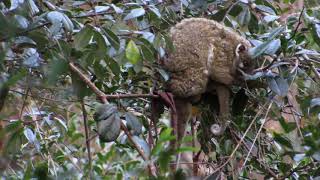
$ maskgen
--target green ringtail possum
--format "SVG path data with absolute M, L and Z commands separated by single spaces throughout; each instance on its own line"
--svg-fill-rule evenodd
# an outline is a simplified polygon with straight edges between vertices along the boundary
M 191 103 L 200 98 L 203 93 L 213 91 L 217 94 L 219 102 L 219 118 L 222 122 L 221 126 L 216 124 L 212 126 L 214 135 L 221 135 L 225 131 L 226 123 L 230 117 L 229 103 L 230 95 L 230 87 L 233 85 L 240 85 L 246 83 L 239 69 L 246 73 L 252 72 L 255 64 L 248 51 L 251 47 L 250 42 L 231 29 L 215 21 L 202 18 L 186 18 L 171 28 L 169 34 L 172 40 L 174 48 L 164 59 L 162 63 L 164 67 L 170 74 L 170 79 L 166 84 L 166 89 L 173 93 L 178 115 L 178 125 L 177 136 L 178 140 L 184 136 L 185 126 L 191 115 Z

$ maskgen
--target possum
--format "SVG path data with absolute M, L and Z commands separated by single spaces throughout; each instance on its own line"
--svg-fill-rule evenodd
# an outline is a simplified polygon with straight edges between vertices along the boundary
M 178 119 L 178 124 L 177 137 L 179 141 L 184 135 L 185 126 L 191 115 L 191 103 L 198 100 L 203 93 L 215 91 L 218 97 L 219 103 L 219 118 L 222 123 L 219 125 L 215 124 L 211 126 L 212 133 L 216 135 L 222 135 L 228 122 L 231 117 L 229 108 L 230 88 L 233 85 L 243 85 L 245 81 L 242 75 L 238 70 L 239 68 L 242 72 L 249 73 L 253 70 L 254 66 L 253 60 L 250 56 L 248 51 L 251 47 L 250 42 L 231 29 L 215 21 L 202 18 L 189 18 L 183 20 L 179 23 L 170 29 L 170 35 L 174 48 L 163 61 L 163 67 L 170 73 L 170 79 L 166 84 L 167 90 L 173 93 L 177 111 Z

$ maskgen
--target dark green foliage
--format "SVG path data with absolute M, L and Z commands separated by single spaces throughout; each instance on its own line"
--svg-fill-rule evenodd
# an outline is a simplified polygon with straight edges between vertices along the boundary
M 305 12 L 291 11 L 290 5 L 298 0 L 286 0 L 280 5 L 276 1 L 266 0 L 246 1 L 187 0 L 175 1 L 101 1 L 78 1 L 2 0 L 0 4 L 0 67 L 1 71 L 0 84 L 0 163 L 0 176 L 9 179 L 128 179 L 134 177 L 145 179 L 150 178 L 147 167 L 148 161 L 143 160 L 125 134 L 121 133 L 120 123 L 123 122 L 129 130 L 133 140 L 157 167 L 158 179 L 185 179 L 186 174 L 181 170 L 174 172 L 172 166 L 177 152 L 197 153 L 201 151 L 206 153 L 205 165 L 214 167 L 229 162 L 211 177 L 216 178 L 221 176 L 220 170 L 230 179 L 235 177 L 252 178 L 252 173 L 261 174 L 265 178 L 317 179 L 320 175 L 319 163 L 320 159 L 320 113 L 320 65 L 320 13 L 317 1 L 312 0 L 304 1 Z M 200 143 L 202 147 L 191 147 L 193 136 L 186 136 L 183 142 L 187 144 L 174 151 L 168 142 L 175 138 L 168 126 L 170 112 L 160 104 L 156 104 L 152 110 L 150 98 L 107 99 L 109 104 L 97 106 L 98 98 L 83 80 L 68 67 L 72 61 L 89 80 L 104 93 L 116 95 L 129 94 L 150 94 L 150 90 L 164 90 L 162 80 L 166 81 L 171 77 L 159 64 L 174 48 L 168 33 L 169 29 L 182 19 L 190 17 L 203 17 L 216 20 L 245 36 L 255 47 L 250 50 L 251 56 L 258 57 L 255 63 L 261 68 L 251 74 L 243 74 L 244 78 L 267 84 L 254 89 L 248 84 L 233 88 L 232 112 L 231 123 L 222 137 L 214 137 L 210 131 L 210 127 L 216 120 L 219 105 L 215 94 L 204 94 L 194 113 L 200 125 L 191 124 L 198 133 L 194 135 Z M 87 118 L 88 136 L 86 138 L 83 117 Z M 156 133 L 150 120 L 152 116 L 156 117 Z M 90 142 L 91 151 L 89 163 L 87 142 Z M 84 102 L 85 109 L 80 108 L 80 102 Z M 252 121 L 253 126 L 244 134 Z M 244 142 L 237 147 L 242 137 Z M 263 55 L 270 58 L 267 60 L 261 57 Z

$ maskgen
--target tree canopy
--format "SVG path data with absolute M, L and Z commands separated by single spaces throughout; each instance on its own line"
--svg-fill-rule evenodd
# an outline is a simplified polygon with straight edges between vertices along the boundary
M 190 175 L 212 178 L 269 179 L 315 179 L 320 177 L 320 81 L 320 2 L 313 0 L 234 0 L 230 1 L 212 0 L 111 0 L 65 1 L 53 0 L 49 1 L 37 0 L 2 0 L 0 6 L 0 175 L 9 179 L 29 179 L 33 178 L 46 179 L 133 179 L 144 178 L 165 179 L 169 178 L 178 179 Z M 159 65 L 159 61 L 174 48 L 168 33 L 170 28 L 183 19 L 190 17 L 203 17 L 217 21 L 232 29 L 250 41 L 254 48 L 250 50 L 251 55 L 257 58 L 259 66 L 253 74 L 246 75 L 245 79 L 259 81 L 264 85 L 256 89 L 233 87 L 232 120 L 225 134 L 220 137 L 213 136 L 209 128 L 216 118 L 213 108 L 214 97 L 209 97 L 193 107 L 193 116 L 188 135 L 183 139 L 182 146 L 175 151 L 170 148 L 170 140 L 175 139 L 170 124 L 170 102 L 160 93 L 164 91 L 164 82 L 169 80 L 171 75 Z M 187 154 L 193 161 L 181 162 L 188 166 L 182 171 L 173 169 L 177 153 Z

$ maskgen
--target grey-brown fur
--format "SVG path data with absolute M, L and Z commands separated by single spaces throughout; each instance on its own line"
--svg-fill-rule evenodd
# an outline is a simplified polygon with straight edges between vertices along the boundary
M 164 61 L 164 66 L 166 70 L 170 72 L 170 79 L 167 85 L 168 90 L 174 94 L 179 105 L 177 107 L 178 114 L 184 114 L 186 115 L 178 118 L 178 125 L 183 124 L 187 121 L 190 112 L 184 112 L 190 108 L 178 107 L 184 103 L 186 107 L 196 97 L 207 91 L 215 90 L 218 94 L 220 109 L 220 117 L 229 117 L 229 86 L 236 84 L 243 84 L 241 74 L 237 72 L 237 68 L 241 68 L 245 72 L 249 72 L 252 68 L 253 63 L 248 54 L 248 50 L 251 46 L 247 40 L 232 30 L 222 25 L 215 21 L 202 18 L 189 18 L 182 21 L 170 29 L 170 34 L 174 47 L 174 49 Z M 184 124 L 178 131 L 178 139 L 182 138 L 184 129 Z

